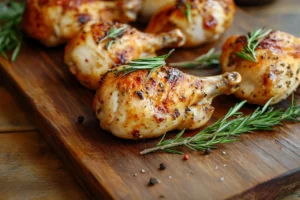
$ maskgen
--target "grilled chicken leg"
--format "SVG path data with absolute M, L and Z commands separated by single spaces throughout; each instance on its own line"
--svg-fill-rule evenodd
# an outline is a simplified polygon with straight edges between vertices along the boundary
M 236 53 L 242 51 L 244 46 L 247 44 L 247 40 L 245 36 L 231 36 L 223 45 L 221 57 L 221 63 L 223 72 L 229 72 L 236 71 L 240 73 L 243 78 L 240 89 L 235 94 L 238 98 L 247 100 L 249 103 L 263 105 L 272 97 L 274 98 L 271 104 L 274 104 L 286 98 L 299 86 L 300 74 L 300 39 L 286 33 L 278 31 L 273 31 L 261 42 L 255 51 L 258 62 L 253 62 L 237 57 Z
M 235 12 L 235 6 L 233 0 L 177 0 L 176 4 L 165 7 L 154 15 L 151 20 L 145 32 L 154 33 L 159 33 L 171 30 L 175 28 L 179 28 L 183 32 L 186 37 L 186 43 L 183 47 L 195 47 L 207 42 L 213 41 L 218 39 L 232 23 Z M 190 7 L 190 13 L 188 11 Z
M 82 84 L 91 89 L 97 90 L 101 76 L 109 70 L 115 65 L 128 63 L 131 60 L 139 58 L 152 57 L 156 55 L 154 51 L 167 47 L 177 47 L 183 45 L 185 41 L 185 38 L 179 30 L 174 30 L 167 33 L 157 34 L 158 35 L 143 33 L 127 25 L 117 23 L 101 22 L 90 26 L 86 26 L 75 38 L 70 41 L 66 47 L 65 54 L 65 63 L 69 66 L 71 73 L 73 73 Z M 119 29 L 126 26 L 124 32 L 114 39 L 110 38 L 104 39 L 110 31 Z
M 210 77 L 198 77 L 186 74 L 174 68 L 166 67 L 162 67 L 153 72 L 147 83 L 148 70 L 139 70 L 123 76 L 121 72 L 118 76 L 114 73 L 110 72 L 103 76 L 93 102 L 93 108 L 102 128 L 113 133 L 117 137 L 128 139 L 137 139 L 157 137 L 171 130 L 178 129 L 196 129 L 204 125 L 210 118 L 214 110 L 211 104 L 213 98 L 221 94 L 230 94 L 238 89 L 242 77 L 236 72 Z
M 129 22 L 135 20 L 137 13 L 140 8 L 140 0 L 118 0 L 114 1 L 92 0 L 27 0 L 26 9 L 23 18 L 22 26 L 25 32 L 30 36 L 38 40 L 47 46 L 55 46 L 64 43 L 75 35 L 87 22 L 103 20 L 108 21 Z

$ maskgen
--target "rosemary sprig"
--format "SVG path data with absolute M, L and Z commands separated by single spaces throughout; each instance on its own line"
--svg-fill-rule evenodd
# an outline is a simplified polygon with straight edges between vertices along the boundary
M 13 50 L 12 56 L 11 57 L 11 61 L 15 61 L 19 53 L 21 47 L 21 43 L 22 39 L 20 31 L 18 27 L 19 23 L 20 23 L 22 18 L 22 14 L 24 10 L 24 4 L 15 2 L 11 2 L 7 3 L 0 3 L 0 53 L 3 57 L 7 58 L 8 57 L 6 53 L 9 51 Z
M 220 54 L 218 53 L 214 53 L 214 47 L 207 52 L 207 53 L 200 56 L 194 60 L 193 61 L 189 61 L 173 63 L 169 63 L 169 65 L 173 67 L 186 68 L 191 68 L 198 67 L 202 68 L 210 66 L 217 65 L 220 63 L 219 60 Z
M 177 2 L 179 3 L 176 4 L 176 8 L 180 10 L 184 15 L 188 21 L 190 24 L 192 20 L 192 17 L 191 13 L 192 5 L 188 2 L 184 1 L 186 0 L 182 1 L 183 0 Z
M 184 13 L 186 17 L 187 18 L 189 23 L 191 23 L 191 5 L 187 2 L 184 3 L 184 4 L 186 8 L 185 12 Z
M 105 45 L 105 49 L 108 50 L 111 48 L 111 47 L 115 42 L 114 38 L 113 40 L 111 40 Z
M 143 69 L 151 69 L 146 80 L 147 81 L 148 81 L 152 73 L 160 67 L 166 65 L 166 63 L 165 61 L 174 50 L 173 48 L 169 53 L 164 55 L 155 57 L 147 58 L 143 58 L 130 61 L 129 63 L 124 65 L 124 68 L 116 71 L 114 72 L 118 74 L 118 73 L 122 72 L 124 76 L 135 71 Z
M 127 25 L 123 25 L 119 28 L 111 28 L 108 32 L 106 36 L 102 38 L 99 42 L 100 43 L 110 38 L 111 39 L 105 46 L 106 49 L 109 49 L 115 41 L 115 39 L 119 36 L 123 34 L 128 26 Z
M 247 40 L 247 44 L 243 49 L 243 51 L 236 53 L 240 58 L 254 62 L 257 62 L 256 53 L 255 51 L 257 47 L 272 30 L 271 29 L 267 30 L 265 30 L 261 28 L 262 29 L 258 29 L 246 35 Z
M 229 110 L 227 114 L 212 125 L 205 128 L 192 137 L 182 137 L 185 131 L 182 131 L 172 139 L 164 140 L 166 134 L 164 134 L 160 142 L 154 148 L 146 149 L 140 152 L 142 155 L 161 150 L 172 153 L 180 153 L 182 152 L 175 149 L 175 147 L 184 146 L 196 151 L 200 150 L 204 150 L 208 148 L 217 148 L 217 145 L 222 144 L 229 143 L 237 141 L 240 136 L 244 133 L 250 133 L 256 130 L 267 130 L 265 131 L 273 130 L 273 126 L 282 125 L 281 122 L 286 121 L 299 121 L 300 113 L 300 106 L 295 106 L 294 96 L 293 96 L 291 105 L 286 111 L 277 110 L 272 107 L 268 107 L 273 99 L 271 99 L 266 103 L 264 107 L 256 109 L 252 114 L 248 115 L 244 115 L 239 111 L 247 101 L 240 102 Z

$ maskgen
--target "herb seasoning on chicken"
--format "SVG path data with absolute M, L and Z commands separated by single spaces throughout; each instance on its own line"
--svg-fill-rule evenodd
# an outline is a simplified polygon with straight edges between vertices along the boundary
M 107 21 L 116 21 L 124 23 L 136 20 L 137 13 L 140 8 L 141 4 L 140 0 L 122 0 L 110 1 L 88 0 L 29 0 L 27 3 L 25 12 L 23 18 L 23 28 L 28 35 L 38 40 L 48 46 L 55 46 L 66 42 L 78 33 L 85 24 L 91 21 L 98 21 L 102 20 Z
M 186 38 L 186 42 L 184 47 L 193 47 L 201 45 L 201 44 L 217 40 L 225 31 L 225 30 L 231 26 L 235 12 L 235 6 L 233 0 L 178 0 L 177 3 L 168 5 L 160 10 L 152 17 L 150 22 L 145 32 L 156 33 L 166 32 L 177 28 L 182 31 Z
M 210 118 L 214 110 L 211 104 L 213 98 L 221 94 L 230 94 L 238 89 L 241 78 L 239 74 L 234 72 L 212 77 L 197 77 L 183 73 L 177 69 L 169 67 L 161 67 L 152 73 L 148 81 L 147 80 L 149 70 L 138 70 L 124 76 L 121 72 L 117 74 L 110 72 L 103 77 L 94 99 L 93 108 L 96 115 L 100 121 L 101 127 L 119 137 L 129 139 L 137 139 L 158 137 L 171 130 L 178 129 L 196 129 L 204 125 Z M 137 91 L 143 91 L 143 98 L 139 95 L 137 95 Z M 163 83 L 164 91 L 160 90 Z
M 68 43 L 65 50 L 65 62 L 69 67 L 70 70 L 83 85 L 91 89 L 95 90 L 98 88 L 100 77 L 110 70 L 116 65 L 127 63 L 134 59 L 141 58 L 156 56 L 155 51 L 167 47 L 177 47 L 183 45 L 185 41 L 185 39 L 180 30 L 174 30 L 166 33 L 156 34 L 158 35 L 143 33 L 134 28 L 127 25 L 117 23 L 105 22 L 100 22 L 85 27 L 79 34 Z
M 254 53 L 257 61 L 255 62 L 240 57 L 236 54 L 242 51 L 248 42 L 246 36 L 231 36 L 223 45 L 221 58 L 220 60 L 223 72 L 230 72 L 235 71 L 240 73 L 243 79 L 240 89 L 235 94 L 238 98 L 246 100 L 249 103 L 263 105 L 270 99 L 274 97 L 271 104 L 275 104 L 282 100 L 287 98 L 299 85 L 300 73 L 300 39 L 287 33 L 276 31 L 272 31 L 259 43 Z

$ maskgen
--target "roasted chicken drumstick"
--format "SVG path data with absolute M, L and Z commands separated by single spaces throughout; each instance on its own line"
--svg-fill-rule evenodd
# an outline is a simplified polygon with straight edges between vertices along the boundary
M 219 38 L 232 23 L 235 12 L 235 6 L 233 0 L 178 0 L 176 4 L 165 7 L 156 13 L 152 18 L 145 32 L 154 33 L 159 33 L 169 31 L 173 29 L 178 28 L 183 32 L 186 37 L 186 43 L 183 47 L 193 47 L 201 45 L 201 44 L 216 40 Z
M 137 139 L 157 137 L 171 130 L 178 129 L 196 129 L 204 125 L 210 118 L 214 110 L 211 104 L 213 98 L 221 94 L 230 94 L 238 89 L 241 77 L 238 73 L 234 72 L 212 77 L 198 77 L 186 74 L 174 68 L 166 67 L 161 67 L 151 74 L 150 78 L 147 82 L 148 70 L 139 70 L 126 75 L 119 73 L 117 76 L 114 72 L 110 72 L 103 76 L 93 102 L 93 109 L 100 122 L 102 128 L 113 133 L 117 137 L 128 139 Z
M 65 63 L 69 66 L 70 70 L 82 84 L 91 89 L 95 90 L 98 88 L 100 77 L 115 65 L 128 63 L 131 60 L 139 58 L 152 57 L 156 55 L 154 51 L 167 47 L 177 47 L 183 45 L 185 41 L 185 39 L 180 30 L 173 30 L 169 32 L 155 35 L 151 34 L 143 33 L 127 25 L 117 23 L 105 22 L 100 22 L 89 26 L 85 26 L 83 30 L 73 39 L 67 44 L 65 51 Z M 113 38 L 108 36 L 112 33 L 117 33 L 119 29 L 120 34 Z
M 87 23 L 91 21 L 97 21 L 101 20 L 110 21 L 116 21 L 124 23 L 136 20 L 137 13 L 140 8 L 140 0 L 118 0 L 114 1 L 92 0 L 27 0 L 27 2 L 22 24 L 24 30 L 29 36 L 38 40 L 47 46 L 55 46 L 66 42 L 71 38 Z
M 242 51 L 245 45 L 247 45 L 247 40 L 245 36 L 232 36 L 224 43 L 220 60 L 223 72 L 230 72 L 235 71 L 241 74 L 243 80 L 240 89 L 235 94 L 238 98 L 247 100 L 249 103 L 263 105 L 271 98 L 274 97 L 272 104 L 274 104 L 288 97 L 299 86 L 300 72 L 300 39 L 286 33 L 278 31 L 273 31 L 263 39 L 255 50 L 257 62 L 254 62 L 238 57 L 237 53 Z

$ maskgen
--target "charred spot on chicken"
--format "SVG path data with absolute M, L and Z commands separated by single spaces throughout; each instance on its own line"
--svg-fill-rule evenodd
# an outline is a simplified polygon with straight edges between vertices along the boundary
M 112 72 L 107 73 L 97 91 L 93 104 L 93 108 L 97 117 L 101 121 L 100 125 L 102 128 L 111 132 L 118 137 L 129 139 L 137 139 L 157 137 L 169 131 L 176 129 L 195 129 L 204 125 L 210 118 L 214 110 L 211 104 L 212 99 L 221 94 L 230 94 L 238 89 L 236 85 L 240 83 L 241 79 L 240 75 L 234 72 L 212 77 L 198 77 L 186 74 L 174 68 L 164 66 L 157 68 L 155 72 L 150 75 L 149 81 L 146 81 L 149 74 L 148 69 L 140 69 L 124 75 L 120 71 L 118 76 Z M 160 92 L 162 83 L 164 86 L 164 92 Z M 137 77 L 141 77 L 141 81 L 137 81 Z M 216 89 L 215 85 L 218 85 L 218 89 Z

